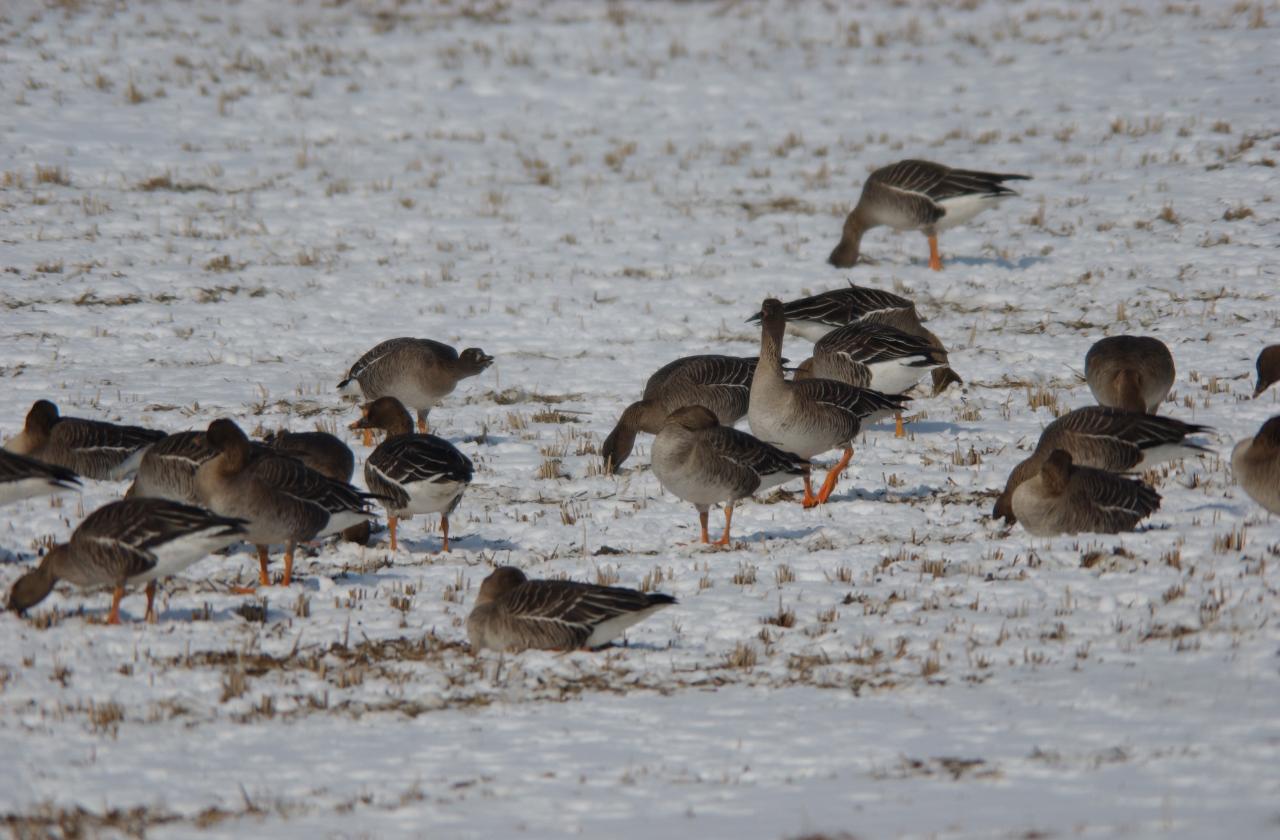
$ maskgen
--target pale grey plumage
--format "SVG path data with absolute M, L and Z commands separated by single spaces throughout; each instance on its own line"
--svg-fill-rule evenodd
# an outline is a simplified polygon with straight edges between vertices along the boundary
M 367 352 L 351 367 L 347 377 L 338 386 L 339 390 L 350 393 L 357 389 L 370 402 L 382 396 L 394 396 L 407 407 L 417 411 L 420 429 L 425 431 L 429 411 L 455 389 L 460 380 L 478 374 L 490 366 L 494 359 L 477 348 L 468 348 L 459 354 L 453 347 L 431 339 L 400 337 L 382 342 Z

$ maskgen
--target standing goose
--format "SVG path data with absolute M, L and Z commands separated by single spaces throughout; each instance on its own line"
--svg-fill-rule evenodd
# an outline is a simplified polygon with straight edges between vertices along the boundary
M 1239 441 L 1233 449 L 1232 458 L 1232 468 L 1238 482 L 1252 499 L 1271 513 L 1280 514 L 1280 415 L 1265 421 L 1256 436 Z
M 1114 472 L 1140 471 L 1162 462 L 1209 452 L 1205 447 L 1187 440 L 1187 436 L 1212 431 L 1209 427 L 1187 423 L 1168 417 L 1125 411 L 1099 406 L 1087 406 L 1070 412 L 1055 420 L 1044 429 L 1032 455 L 1020 463 L 1011 471 L 1004 490 L 996 501 L 992 517 L 1004 519 L 1010 526 L 1016 522 L 1012 504 L 1013 495 L 1019 485 L 1038 473 L 1053 450 L 1065 451 L 1076 465 Z
M 1268 346 L 1261 351 L 1256 361 L 1257 379 L 1254 395 L 1255 399 L 1274 383 L 1280 380 L 1280 344 Z
M 785 320 L 781 301 L 770 298 L 762 304 L 762 331 L 760 360 L 752 379 L 748 420 L 753 433 L 762 440 L 805 459 L 835 448 L 843 448 L 842 457 L 828 473 L 819 494 L 814 496 L 809 478 L 805 477 L 804 506 L 809 507 L 826 502 L 853 454 L 852 444 L 864 420 L 886 416 L 900 410 L 910 399 L 903 396 L 883 394 L 830 379 L 809 379 L 792 382 L 784 379 L 781 362 L 781 351 Z
M 335 436 L 324 431 L 292 432 L 285 430 L 277 430 L 264 436 L 262 444 L 274 451 L 295 458 L 311 469 L 332 480 L 349 483 L 354 473 L 355 463 L 354 453 L 344 442 Z M 353 525 L 342 532 L 342 539 L 365 546 L 368 542 L 371 530 L 370 522 L 366 520 Z
M 351 368 L 347 377 L 338 386 L 339 391 L 352 395 L 361 395 L 369 402 L 383 396 L 394 396 L 404 405 L 417 411 L 418 430 L 424 434 L 428 431 L 427 418 L 430 410 L 454 390 L 460 380 L 477 375 L 489 367 L 494 359 L 478 348 L 466 348 L 460 355 L 453 347 L 433 340 L 409 337 L 399 337 L 382 342 L 364 354 Z M 372 445 L 371 433 L 366 432 L 365 445 Z
M 142 459 L 133 483 L 126 494 L 126 498 L 148 497 L 166 499 L 187 504 L 200 504 L 195 485 L 196 470 L 218 453 L 208 444 L 204 431 L 184 431 L 167 435 L 148 448 Z
M 110 503 L 93 512 L 76 528 L 68 542 L 53 546 L 35 569 L 25 574 L 13 585 L 7 608 L 21 613 L 44 599 L 59 579 L 83 588 L 105 586 L 114 587 L 112 605 L 107 624 L 119 624 L 119 606 L 126 587 L 146 582 L 147 621 L 155 621 L 154 600 L 157 579 L 173 575 L 202 558 L 240 539 L 245 532 L 243 520 L 216 515 L 200 508 L 155 498 L 136 498 Z
M 709 543 L 708 512 L 711 505 L 725 502 L 725 529 L 716 545 L 730 545 L 730 528 L 734 502 L 797 477 L 808 478 L 809 464 L 807 460 L 766 443 L 749 434 L 720 424 L 713 411 L 697 405 L 679 408 L 671 414 L 657 435 L 652 452 L 652 470 L 662 486 L 677 497 L 694 504 L 699 514 L 702 544 Z
M 124 480 L 135 472 L 147 447 L 164 436 L 161 431 L 72 417 L 61 417 L 55 404 L 47 400 L 37 400 L 26 415 L 24 430 L 5 444 L 6 450 L 70 469 L 84 477 L 101 480 Z
M 1175 379 L 1175 369 L 1173 357 L 1165 344 L 1154 337 L 1120 335 L 1102 339 L 1093 344 L 1085 356 L 1085 375 L 1089 387 L 1099 405 L 1137 412 L 1156 413 L 1159 405 L 1166 399 Z
M 22 499 L 52 494 L 65 490 L 79 490 L 81 483 L 75 472 L 66 468 L 45 463 L 41 461 L 0 449 L 0 505 L 5 505 Z
M 624 463 L 631 453 L 637 433 L 657 434 L 672 411 L 687 405 L 700 405 L 712 411 L 721 425 L 730 426 L 747 414 L 750 384 L 757 362 L 756 357 L 736 357 L 716 355 L 698 355 L 677 359 L 659 369 L 648 379 L 641 400 L 633 403 L 624 411 L 614 428 L 602 444 L 601 453 L 607 471 L 613 473 Z
M 829 263 L 840 268 L 852 267 L 858 260 L 861 239 L 865 231 L 884 224 L 900 231 L 919 230 L 927 236 L 930 249 L 929 267 L 936 271 L 943 269 L 936 238 L 939 232 L 962 224 L 1000 201 L 1018 193 L 1002 185 L 1004 181 L 1030 179 L 1027 175 L 993 173 L 955 169 L 936 163 L 919 160 L 904 160 L 875 170 L 865 182 L 858 203 L 845 220 L 841 240 L 828 258 Z
M 269 544 L 286 545 L 282 585 L 290 586 L 295 543 L 330 535 L 372 518 L 373 514 L 366 507 L 366 496 L 346 483 L 332 480 L 308 468 L 296 459 L 254 446 L 235 423 L 225 418 L 211 422 L 206 433 L 208 444 L 218 453 L 199 467 L 195 480 L 196 493 L 202 504 L 218 514 L 243 518 L 248 522 L 245 539 L 257 546 L 260 568 L 260 585 L 271 585 L 267 570 Z
M 391 551 L 398 551 L 397 524 L 399 519 L 410 519 L 415 514 L 441 513 L 442 551 L 449 552 L 449 514 L 456 508 L 473 477 L 473 466 L 470 460 L 448 441 L 434 435 L 413 433 L 412 419 L 403 405 L 395 397 L 382 397 L 365 407 L 365 416 L 352 425 L 353 429 L 383 428 L 389 435 L 371 454 L 365 464 L 365 480 L 371 492 L 381 497 L 387 512 Z
M 925 339 L 875 322 L 860 321 L 833 330 L 815 344 L 813 356 L 800 364 L 795 373 L 796 380 L 815 378 L 832 379 L 887 394 L 901 394 L 913 387 L 925 371 L 946 367 L 948 354 Z M 896 412 L 896 437 L 905 436 L 901 414 Z
M 1141 481 L 1127 478 L 1103 470 L 1074 466 L 1071 455 L 1062 450 L 1053 450 L 1043 462 L 1038 473 L 1018 486 L 1012 495 L 1012 507 L 1016 518 L 1031 535 L 1040 536 L 1082 533 L 1116 533 L 1133 530 L 1139 522 L 1159 509 L 1161 498 L 1156 491 Z
M 486 648 L 499 651 L 518 652 L 529 649 L 562 650 L 588 649 L 601 647 L 653 613 L 678 602 L 674 597 L 660 593 L 644 593 L 631 589 L 560 580 L 530 580 L 518 568 L 506 566 L 495 569 L 482 583 L 474 606 L 467 620 L 468 637 L 474 652 Z

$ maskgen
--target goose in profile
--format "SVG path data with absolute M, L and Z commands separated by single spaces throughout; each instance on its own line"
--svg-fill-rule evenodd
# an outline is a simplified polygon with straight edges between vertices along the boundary
M 843 455 L 827 474 L 820 492 L 813 494 L 809 476 L 805 477 L 804 507 L 825 503 L 834 489 L 838 478 L 853 457 L 853 442 L 864 420 L 875 420 L 901 410 L 910 399 L 900 395 L 889 395 L 828 379 L 786 380 L 782 373 L 781 352 L 785 321 L 781 302 L 771 298 L 763 302 L 760 359 L 752 380 L 748 418 L 752 433 L 762 440 L 806 460 L 831 449 L 842 448 Z
M 962 224 L 1006 198 L 1017 195 L 1015 191 L 1003 185 L 1006 180 L 1028 180 L 1030 176 L 954 169 L 941 164 L 920 160 L 904 160 L 875 170 L 866 180 L 857 204 L 845 221 L 840 241 L 828 258 L 829 263 L 838 268 L 852 267 L 858 260 L 862 235 L 869 229 L 884 225 L 899 231 L 919 230 L 928 238 L 930 251 L 929 267 L 937 272 L 943 268 L 936 238 L 939 232 Z
M 429 339 L 402 337 L 381 342 L 358 359 L 338 387 L 339 391 L 351 395 L 362 395 L 369 402 L 383 396 L 395 396 L 404 406 L 417 411 L 418 432 L 428 432 L 427 420 L 430 409 L 455 390 L 459 380 L 478 375 L 492 364 L 493 358 L 478 348 L 467 348 L 460 354 L 451 346 Z M 365 445 L 372 445 L 371 432 L 366 432 Z
M 798 365 L 794 378 L 798 380 L 813 378 L 830 379 L 888 394 L 901 394 L 913 387 L 924 373 L 947 366 L 947 354 L 925 339 L 882 324 L 861 321 L 834 329 L 815 344 L 813 356 Z M 897 437 L 905 436 L 902 418 L 899 411 L 895 416 Z
M 1099 405 L 1137 412 L 1156 413 L 1159 405 L 1166 399 L 1175 379 L 1175 367 L 1173 358 L 1167 346 L 1158 339 L 1146 336 L 1119 335 L 1102 339 L 1093 344 L 1085 356 L 1085 373 L 1087 384 Z
M 1280 380 L 1280 344 L 1268 346 L 1261 351 L 1256 361 L 1257 379 L 1254 395 L 1255 399 L 1274 383 Z
M 1208 448 L 1187 439 L 1192 435 L 1210 432 L 1210 427 L 1188 423 L 1169 417 L 1126 411 L 1099 406 L 1088 406 L 1069 412 L 1050 423 L 1042 432 L 1034 452 L 1011 471 L 1004 489 L 995 504 L 992 516 L 1013 525 L 1016 520 L 1012 504 L 1013 495 L 1018 486 L 1039 472 L 1044 462 L 1053 451 L 1062 450 L 1071 456 L 1074 465 L 1114 472 L 1133 472 L 1145 470 L 1159 463 L 1209 452 Z
M 106 586 L 114 589 L 108 624 L 119 624 L 119 606 L 126 587 L 146 583 L 147 621 L 155 621 L 154 600 L 157 579 L 178 573 L 196 561 L 241 539 L 245 533 L 244 520 L 216 515 L 200 508 L 155 498 L 135 498 L 110 503 L 92 512 L 75 530 L 68 542 L 56 545 L 41 559 L 37 567 L 16 580 L 9 597 L 8 608 L 20 613 L 41 602 L 61 579 L 82 588 Z
M 1280 415 L 1267 420 L 1255 436 L 1240 440 L 1232 450 L 1232 469 L 1237 481 L 1249 496 L 1263 508 L 1274 514 L 1280 514 Z
M 354 453 L 344 442 L 334 435 L 321 431 L 292 432 L 285 430 L 276 430 L 263 437 L 262 444 L 275 452 L 295 458 L 311 469 L 332 480 L 349 483 L 354 473 L 355 463 Z M 370 522 L 366 520 L 353 525 L 342 532 L 342 540 L 362 545 L 368 544 L 371 530 Z
M 35 402 L 27 414 L 23 431 L 8 441 L 3 447 L 8 451 L 72 470 L 83 477 L 100 480 L 122 480 L 131 476 L 137 469 L 147 447 L 165 435 L 161 431 L 73 417 L 61 417 L 55 403 L 43 399 Z
M 1012 506 L 1015 517 L 1031 535 L 1040 536 L 1083 533 L 1117 533 L 1134 530 L 1140 521 L 1159 509 L 1161 498 L 1157 492 L 1143 482 L 1102 470 L 1075 466 L 1071 455 L 1062 450 L 1054 450 L 1045 459 L 1037 473 L 1020 484 L 1012 494 Z
M 142 459 L 132 484 L 126 494 L 126 498 L 159 498 L 194 505 L 201 504 L 195 489 L 195 476 L 200 465 L 214 457 L 217 453 L 208 443 L 204 431 L 183 431 L 167 435 L 148 448 Z
M 202 505 L 221 515 L 241 518 L 247 521 L 245 539 L 257 546 L 260 568 L 260 585 L 271 585 L 268 570 L 268 547 L 272 544 L 285 544 L 283 586 L 291 584 L 294 548 L 297 543 L 335 534 L 374 517 L 366 505 L 370 497 L 344 482 L 334 481 L 308 468 L 298 460 L 252 444 L 241 429 L 227 418 L 211 422 L 206 433 L 207 443 L 218 453 L 198 468 L 195 479 L 196 493 Z
M 709 543 L 708 520 L 710 506 L 723 502 L 725 506 L 725 528 L 716 545 L 729 546 L 733 506 L 739 500 L 797 477 L 809 477 L 809 464 L 807 460 L 766 443 L 747 433 L 721 425 L 711 410 L 697 405 L 683 407 L 671 413 L 657 435 L 652 452 L 652 471 L 663 487 L 677 497 L 694 504 L 699 514 L 702 544 Z
M 474 607 L 467 620 L 467 631 L 473 652 L 486 648 L 498 651 L 517 652 L 529 649 L 562 650 L 592 649 L 603 646 L 655 612 L 678 602 L 674 597 L 660 593 L 644 593 L 631 589 L 560 580 L 530 580 L 517 567 L 497 567 L 482 583 Z
M 756 357 L 736 357 L 717 355 L 697 355 L 677 359 L 656 371 L 647 382 L 641 399 L 627 407 L 602 445 L 601 453 L 607 472 L 613 473 L 626 461 L 632 451 L 637 433 L 657 434 L 672 411 L 687 405 L 699 405 L 711 410 L 721 425 L 730 426 L 747 414 L 751 379 L 757 363 Z
M 473 477 L 473 466 L 470 460 L 447 440 L 430 434 L 414 434 L 411 416 L 395 397 L 382 397 L 365 407 L 364 417 L 352 425 L 353 429 L 383 429 L 389 435 L 371 454 L 365 464 L 365 479 L 370 491 L 380 497 L 387 512 L 391 551 L 398 551 L 397 524 L 399 519 L 409 519 L 415 514 L 441 513 L 442 551 L 449 552 L 449 515 L 456 508 Z
M 79 490 L 82 484 L 74 471 L 0 449 L 0 505 L 5 505 L 23 499 L 56 493 L 66 490 Z

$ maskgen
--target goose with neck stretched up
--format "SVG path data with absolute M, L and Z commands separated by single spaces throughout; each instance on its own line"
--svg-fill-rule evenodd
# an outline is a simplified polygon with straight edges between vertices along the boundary
M 918 230 L 927 237 L 930 250 L 929 267 L 936 271 L 943 269 L 937 239 L 939 232 L 964 223 L 1006 198 L 1019 194 L 1004 185 L 1005 180 L 1028 180 L 1031 176 L 956 169 L 937 163 L 920 160 L 904 160 L 875 170 L 865 181 L 858 203 L 846 218 L 840 241 L 828 258 L 828 263 L 840 268 L 850 268 L 858 261 L 862 236 L 866 231 L 878 226 L 888 226 L 900 231 Z
M 786 380 L 783 374 L 781 354 L 785 320 L 782 302 L 771 297 L 762 303 L 761 356 L 752 380 L 748 418 L 752 433 L 765 442 L 805 459 L 833 449 L 842 449 L 842 457 L 828 473 L 819 492 L 814 495 L 809 477 L 805 477 L 804 506 L 809 507 L 826 502 L 835 488 L 837 480 L 852 458 L 854 441 L 864 421 L 873 421 L 902 410 L 910 399 L 900 395 L 888 395 L 829 379 Z
M 81 484 L 78 475 L 72 470 L 0 449 L 0 506 L 23 499 L 52 494 L 67 490 L 80 490 Z
M 60 415 L 55 403 L 43 399 L 35 402 L 26 416 L 23 431 L 8 441 L 3 447 L 8 451 L 72 470 L 83 477 L 99 480 L 125 480 L 135 472 L 148 446 L 165 436 L 163 431 Z
M 1071 455 L 1062 450 L 1053 450 L 1042 463 L 1037 474 L 1020 484 L 1012 495 L 1012 507 L 1015 516 L 1028 533 L 1037 536 L 1084 533 L 1117 533 L 1135 530 L 1140 521 L 1156 511 L 1161 503 L 1161 496 L 1144 482 L 1097 469 L 1075 466 Z
M 1155 337 L 1120 335 L 1101 339 L 1091 346 L 1085 357 L 1085 375 L 1088 386 L 1099 405 L 1131 411 L 1155 414 L 1160 404 L 1166 399 L 1175 379 L 1176 372 L 1173 357 L 1166 345 Z

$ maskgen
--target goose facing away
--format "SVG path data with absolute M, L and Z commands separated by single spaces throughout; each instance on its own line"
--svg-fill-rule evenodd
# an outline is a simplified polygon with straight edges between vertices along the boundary
M 1086 354 L 1085 375 L 1089 387 L 1099 405 L 1139 412 L 1156 413 L 1159 405 L 1166 399 L 1175 379 L 1175 367 L 1173 358 L 1167 346 L 1158 339 L 1147 336 L 1120 335 L 1102 339 L 1094 343 Z
M 652 470 L 662 486 L 674 495 L 693 504 L 699 512 L 702 544 L 709 543 L 708 512 L 711 505 L 725 502 L 725 529 L 716 545 L 729 545 L 732 514 L 734 502 L 797 477 L 809 477 L 809 464 L 807 460 L 766 443 L 749 434 L 720 424 L 713 412 L 701 406 L 686 406 L 673 412 L 658 433 L 652 452 Z
M 1010 526 L 1016 522 L 1012 501 L 1014 492 L 1025 481 L 1037 474 L 1048 457 L 1054 450 L 1062 450 L 1071 456 L 1073 464 L 1112 472 L 1140 471 L 1162 462 L 1210 452 L 1206 447 L 1186 439 L 1192 435 L 1211 431 L 1210 427 L 1186 423 L 1170 417 L 1125 411 L 1098 406 L 1087 406 L 1070 412 L 1052 422 L 1044 429 L 1033 453 L 1012 470 L 992 512 L 993 518 L 1003 518 Z
M 828 473 L 819 494 L 813 495 L 810 481 L 806 475 L 804 505 L 809 507 L 826 502 L 853 455 L 853 442 L 864 420 L 887 416 L 901 409 L 910 399 L 900 395 L 888 395 L 829 379 L 785 380 L 782 369 L 781 352 L 785 321 L 781 302 L 771 298 L 763 302 L 760 359 L 752 380 L 748 418 L 752 433 L 762 440 L 805 459 L 835 448 L 844 449 L 841 458 Z
M 363 418 L 352 425 L 353 429 L 381 428 L 389 435 L 371 454 L 365 464 L 365 479 L 370 491 L 381 497 L 387 512 L 391 551 L 397 551 L 397 521 L 418 514 L 441 513 L 442 551 L 449 551 L 449 514 L 456 508 L 473 477 L 473 463 L 447 440 L 430 434 L 414 434 L 410 414 L 395 397 L 382 397 L 367 406 Z
M 66 490 L 79 490 L 81 485 L 79 478 L 72 470 L 0 449 L 0 505 L 5 505 L 22 499 L 57 493 Z
M 919 230 L 927 237 L 930 249 L 930 268 L 936 271 L 943 269 L 936 238 L 939 232 L 964 223 L 1005 198 L 1017 195 L 1015 191 L 1004 186 L 1003 181 L 1028 180 L 1030 176 L 954 169 L 941 164 L 920 160 L 904 160 L 875 170 L 866 180 L 857 204 L 846 218 L 840 241 L 828 258 L 828 263 L 840 268 L 852 267 L 858 260 L 862 235 L 869 229 L 884 225 L 900 231 Z
M 200 504 L 195 485 L 196 470 L 218 453 L 208 443 L 204 431 L 183 431 L 167 435 L 148 448 L 141 461 L 133 482 L 126 494 L 126 498 L 160 498 L 192 505 Z
M 721 425 L 730 426 L 746 415 L 749 402 L 750 383 L 757 361 L 756 357 L 736 357 L 717 355 L 698 355 L 677 359 L 658 370 L 648 380 L 641 400 L 629 405 L 602 444 L 601 454 L 608 472 L 613 473 L 624 463 L 631 453 L 638 432 L 657 434 L 672 411 L 687 405 L 700 405 L 712 411 Z
M 239 540 L 245 533 L 243 520 L 220 516 L 194 506 L 153 498 L 135 498 L 109 503 L 90 514 L 76 529 L 68 542 L 54 546 L 33 570 L 21 577 L 13 586 L 7 607 L 20 613 L 45 599 L 58 579 L 83 587 L 109 586 L 115 588 L 108 624 L 119 624 L 119 606 L 126 586 L 146 582 L 147 621 L 155 621 L 154 600 L 157 579 L 175 574 L 208 554 Z
M 401 337 L 382 342 L 361 356 L 350 369 L 348 375 L 338 386 L 339 391 L 353 395 L 362 395 L 369 402 L 383 396 L 393 396 L 408 408 L 416 410 L 419 432 L 428 432 L 427 419 L 430 410 L 455 389 L 459 381 L 480 374 L 492 364 L 493 358 L 478 348 L 467 348 L 460 354 L 451 346 L 429 339 Z M 366 436 L 365 445 L 370 445 L 372 439 Z
M 1268 346 L 1261 351 L 1256 361 L 1257 379 L 1254 395 L 1255 399 L 1274 383 L 1280 380 L 1280 344 Z
M 124 480 L 135 472 L 147 447 L 164 436 L 161 431 L 86 419 L 60 416 L 57 406 L 48 400 L 37 400 L 26 415 L 24 430 L 5 444 L 6 450 L 70 469 L 84 477 L 99 480 Z
M 1274 514 L 1280 514 L 1280 415 L 1267 420 L 1255 436 L 1243 439 L 1236 444 L 1232 453 L 1232 468 L 1238 482 L 1248 495 L 1263 508 Z
M 1063 450 L 1053 450 L 1043 462 L 1038 473 L 1018 486 L 1012 497 L 1012 508 L 1017 519 L 1031 535 L 1048 536 L 1086 532 L 1099 533 L 1117 533 L 1134 530 L 1138 523 L 1159 508 L 1161 498 L 1157 492 L 1143 482 L 1098 469 L 1074 466 L 1071 456 Z
M 506 566 L 495 569 L 482 583 L 474 607 L 467 620 L 467 631 L 473 652 L 486 648 L 499 651 L 517 652 L 529 649 L 562 650 L 589 649 L 601 647 L 653 613 L 678 602 L 674 597 L 660 593 L 644 593 L 631 589 L 560 580 L 530 580 L 517 568 Z
M 330 479 L 308 468 L 298 460 L 252 444 L 242 430 L 231 420 L 219 419 L 211 423 L 206 433 L 208 444 L 218 453 L 198 468 L 195 481 L 196 492 L 201 504 L 218 514 L 242 518 L 248 522 L 245 539 L 257 546 L 260 568 L 260 585 L 271 585 L 267 570 L 269 544 L 282 544 L 286 546 L 282 584 L 288 586 L 291 580 L 295 544 L 333 534 L 374 517 L 367 505 L 368 497 L 346 483 Z

